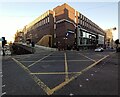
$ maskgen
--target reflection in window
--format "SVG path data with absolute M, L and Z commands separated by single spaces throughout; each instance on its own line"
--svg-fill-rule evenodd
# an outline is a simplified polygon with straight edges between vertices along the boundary
M 86 35 L 85 31 L 84 33 L 83 31 L 83 37 L 87 36 Z

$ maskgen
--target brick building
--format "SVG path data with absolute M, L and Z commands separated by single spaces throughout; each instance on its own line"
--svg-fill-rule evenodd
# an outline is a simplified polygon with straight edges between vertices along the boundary
M 26 26 L 24 28 L 25 39 L 30 39 L 36 43 L 37 44 L 45 46 L 61 48 L 65 49 L 78 48 L 93 48 L 100 45 L 100 46 L 104 46 L 105 34 L 105 32 L 97 25 L 89 19 L 79 12 L 67 4 L 66 3 L 64 4 L 56 7 L 52 10 L 49 10 L 40 16 L 32 22 Z

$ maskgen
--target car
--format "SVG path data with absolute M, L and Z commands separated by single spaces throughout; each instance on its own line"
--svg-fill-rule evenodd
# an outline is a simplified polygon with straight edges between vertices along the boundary
M 95 49 L 95 52 L 103 52 L 105 50 L 101 47 L 99 47 Z

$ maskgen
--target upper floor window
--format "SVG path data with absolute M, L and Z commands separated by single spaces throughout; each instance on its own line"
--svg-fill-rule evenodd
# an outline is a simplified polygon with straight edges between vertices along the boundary
M 48 18 L 48 24 L 49 22 L 49 16 Z

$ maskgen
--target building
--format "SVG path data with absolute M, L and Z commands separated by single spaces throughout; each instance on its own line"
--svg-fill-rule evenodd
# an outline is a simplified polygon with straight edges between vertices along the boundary
M 114 29 L 107 29 L 106 31 L 105 29 L 106 34 L 106 38 L 105 45 L 106 43 L 106 48 L 113 48 L 115 44 L 114 44 L 112 31 Z
M 26 39 L 30 39 L 36 43 L 36 44 L 45 46 L 54 47 L 65 49 L 78 48 L 78 49 L 82 48 L 86 49 L 87 48 L 94 48 L 98 46 L 104 46 L 105 40 L 105 32 L 97 25 L 85 16 L 67 4 L 65 2 L 64 4 L 56 7 L 52 10 L 49 10 L 40 16 L 32 22 L 24 27 L 25 40 Z
M 18 29 L 15 35 L 15 41 L 13 42 L 24 42 L 25 41 L 24 37 L 24 33 L 22 29 L 19 30 Z

